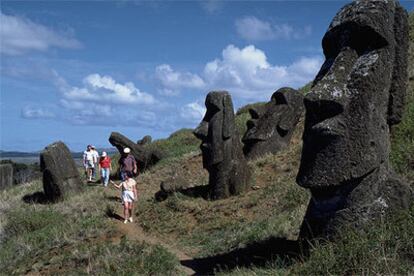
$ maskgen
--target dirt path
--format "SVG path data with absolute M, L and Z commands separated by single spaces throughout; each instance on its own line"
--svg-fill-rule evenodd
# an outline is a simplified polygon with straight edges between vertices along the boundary
M 152 245 L 160 245 L 176 256 L 179 260 L 181 264 L 182 261 L 189 261 L 193 258 L 189 256 L 183 252 L 177 249 L 172 247 L 161 240 L 155 237 L 151 236 L 144 232 L 144 230 L 136 222 L 124 224 L 122 219 L 119 219 L 123 216 L 118 215 L 123 213 L 123 209 L 120 203 L 117 209 L 118 218 L 114 218 L 112 219 L 115 225 L 121 234 L 126 236 L 130 240 L 138 241 L 141 242 L 145 242 Z M 188 267 L 181 265 L 181 271 L 187 275 L 193 275 L 197 273 L 194 270 Z

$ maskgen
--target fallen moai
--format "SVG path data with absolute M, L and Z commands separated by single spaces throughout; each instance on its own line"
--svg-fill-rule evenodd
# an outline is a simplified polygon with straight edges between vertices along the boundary
M 143 145 L 150 144 L 152 141 L 152 137 L 149 135 L 144 136 L 142 139 L 141 139 L 137 141 L 138 146 L 139 145 Z
M 148 167 L 157 163 L 162 157 L 162 153 L 159 151 L 147 149 L 142 145 L 137 144 L 132 141 L 123 135 L 117 132 L 112 132 L 109 138 L 109 142 L 116 147 L 119 153 L 123 154 L 125 148 L 130 148 L 132 154 L 136 160 L 140 171 L 144 170 Z
M 43 176 L 43 186 L 45 195 L 48 200 L 54 202 L 65 199 L 69 195 L 73 193 L 79 193 L 82 189 L 82 183 L 79 174 L 79 172 L 68 148 L 63 142 L 59 141 L 47 146 L 40 154 L 40 165 Z
M 6 189 L 7 188 L 13 185 L 13 168 L 12 164 L 0 164 L 0 190 Z
M 345 225 L 358 228 L 382 214 L 395 210 L 408 207 L 412 199 L 412 192 L 407 184 L 396 175 L 390 165 L 390 127 L 401 120 L 407 86 L 407 67 L 408 33 L 407 12 L 395 1 L 373 0 L 371 1 L 357 1 L 347 5 L 336 15 L 322 41 L 324 52 L 326 59 L 314 81 L 311 92 L 306 95 L 304 100 L 306 112 L 302 157 L 297 179 L 298 185 L 310 189 L 312 196 L 301 229 L 300 238 L 324 237 L 333 238 Z
M 200 147 L 203 157 L 203 167 L 209 171 L 209 190 L 211 198 L 216 199 L 224 198 L 242 193 L 248 189 L 251 173 L 243 153 L 239 135 L 235 127 L 235 122 L 233 106 L 231 98 L 228 92 L 222 91 L 219 92 L 215 91 L 209 93 L 206 98 L 205 104 L 207 109 L 206 113 L 201 123 L 194 131 L 194 135 L 203 142 Z
M 273 94 L 270 101 L 264 105 L 249 109 L 250 114 L 252 119 L 247 122 L 247 130 L 242 140 L 244 144 L 243 150 L 247 158 L 252 159 L 263 155 L 267 153 L 276 153 L 288 145 L 292 136 L 294 130 L 304 110 L 302 94 L 296 90 L 289 88 L 281 88 Z

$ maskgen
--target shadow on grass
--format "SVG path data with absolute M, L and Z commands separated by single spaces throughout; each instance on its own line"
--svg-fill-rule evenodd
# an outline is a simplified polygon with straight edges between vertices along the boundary
M 106 216 L 112 219 L 119 220 L 119 221 L 123 221 L 125 219 L 119 215 L 118 214 L 114 212 L 114 210 L 108 207 L 107 208 L 105 212 Z
M 298 241 L 289 240 L 282 238 L 275 238 L 273 237 L 266 240 L 249 244 L 245 247 L 236 249 L 230 252 L 207 257 L 180 261 L 183 266 L 189 267 L 195 271 L 197 275 L 211 275 L 221 271 L 229 271 L 237 267 L 264 266 L 271 261 L 278 260 L 281 267 L 287 267 L 297 260 L 301 260 L 306 255 L 305 250 Z
M 44 193 L 45 192 L 34 192 L 36 193 L 26 195 L 22 197 L 22 199 L 25 203 L 34 204 L 32 203 L 41 204 L 49 204 L 53 202 L 49 200 Z
M 170 196 L 176 193 L 180 193 L 187 196 L 195 198 L 203 197 L 201 198 L 208 199 L 209 197 L 209 188 L 208 184 L 203 186 L 199 186 L 183 189 L 178 190 L 173 192 L 166 192 L 161 190 L 156 193 L 155 196 L 156 201 L 163 201 L 167 199 Z

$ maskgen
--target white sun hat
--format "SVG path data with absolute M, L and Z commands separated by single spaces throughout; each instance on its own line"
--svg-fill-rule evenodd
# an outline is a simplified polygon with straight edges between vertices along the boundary
M 127 148 L 124 148 L 123 152 L 126 153 L 130 153 L 130 148 L 126 147 Z

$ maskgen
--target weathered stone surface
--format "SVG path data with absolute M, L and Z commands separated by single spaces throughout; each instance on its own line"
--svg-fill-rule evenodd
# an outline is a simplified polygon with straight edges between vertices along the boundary
M 40 165 L 43 176 L 43 187 L 46 198 L 50 201 L 56 201 L 64 199 L 70 194 L 80 192 L 82 188 L 82 184 L 78 170 L 69 150 L 63 142 L 59 141 L 49 145 L 41 152 L 40 159 Z
M 229 93 L 224 91 L 217 91 L 208 93 L 205 103 L 207 110 L 205 115 L 201 123 L 194 131 L 194 135 L 202 141 L 201 148 L 203 159 L 203 167 L 209 171 L 209 182 L 210 196 L 214 199 L 225 198 L 231 195 L 236 195 L 246 191 L 249 187 L 249 181 L 251 173 L 243 153 L 239 135 L 235 127 L 233 104 Z
M 298 184 L 311 190 L 312 196 L 300 233 L 301 238 L 318 237 L 333 237 L 344 224 L 357 227 L 387 212 L 407 207 L 412 198 L 412 192 L 407 184 L 395 175 L 389 163 L 390 143 L 390 126 L 400 122 L 407 85 L 408 26 L 406 13 L 396 1 L 372 0 L 370 1 L 357 1 L 347 5 L 335 16 L 322 42 L 326 60 L 315 79 L 310 93 L 305 96 L 306 115 L 301 165 L 297 177 Z
M 248 109 L 252 119 L 247 122 L 248 129 L 245 134 L 242 140 L 244 144 L 243 150 L 247 158 L 256 158 L 267 153 L 276 153 L 288 145 L 294 130 L 304 110 L 303 101 L 303 96 L 296 90 L 289 88 L 281 88 L 273 94 L 270 101 L 264 105 L 254 108 Z
M 145 148 L 141 145 L 135 143 L 123 135 L 117 132 L 112 132 L 109 138 L 109 142 L 114 146 L 115 146 L 120 153 L 123 154 L 123 150 L 127 147 L 130 148 L 132 154 L 136 160 L 140 171 L 142 171 L 158 162 L 162 157 L 162 153 L 158 151 L 153 150 L 149 150 Z
M 138 145 L 143 145 L 150 144 L 152 141 L 152 137 L 149 135 L 144 136 L 140 141 L 139 139 L 137 142 Z
M 1 164 L 0 167 L 0 190 L 2 190 L 13 185 L 13 166 L 10 164 Z

